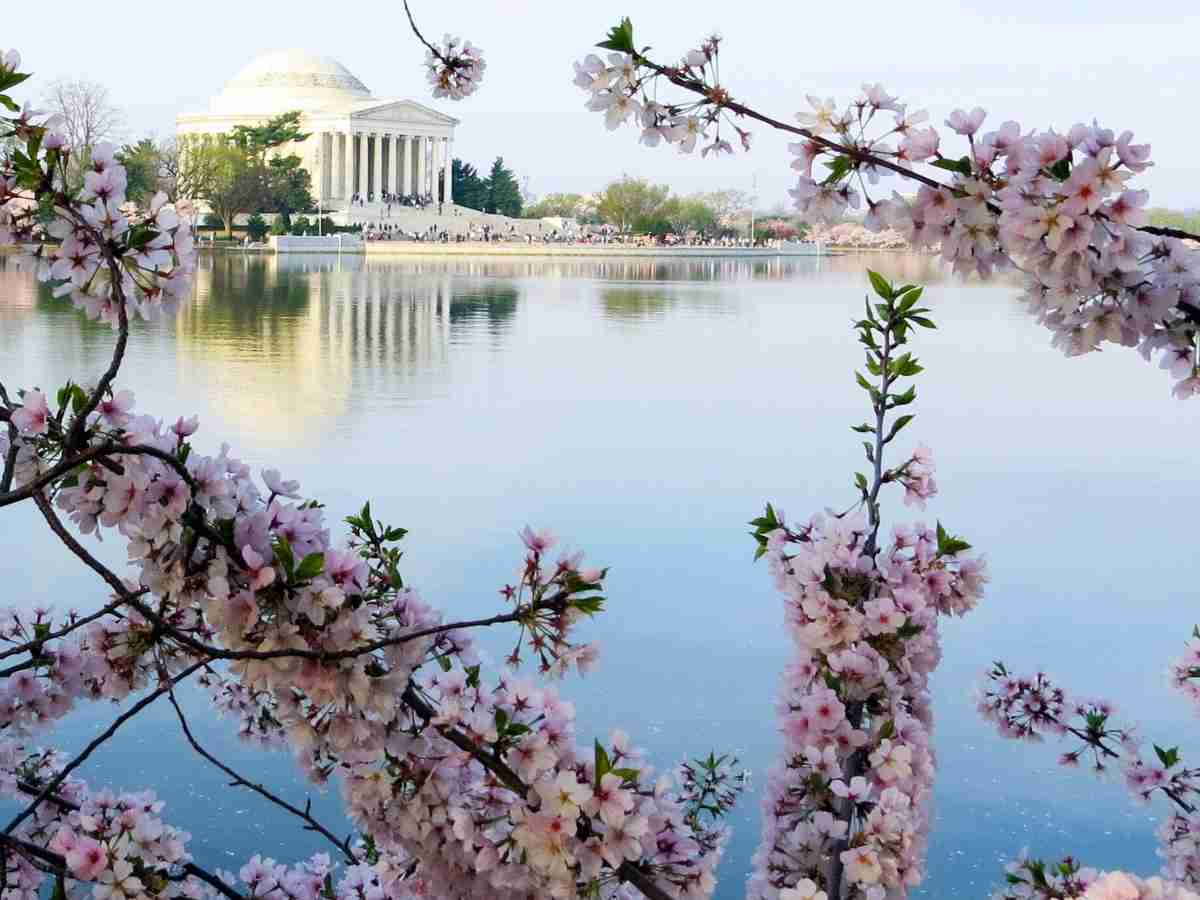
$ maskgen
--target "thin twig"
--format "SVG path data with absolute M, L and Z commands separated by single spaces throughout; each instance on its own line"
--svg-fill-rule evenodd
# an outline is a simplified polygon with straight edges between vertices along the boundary
M 201 660 L 189 666 L 178 674 L 169 678 L 155 690 L 148 694 L 113 721 L 107 729 L 94 739 L 50 780 L 39 795 L 5 827 L 4 834 L 11 834 L 16 827 L 35 812 L 39 805 L 55 792 L 71 773 L 90 757 L 92 753 L 113 736 L 124 723 L 135 716 L 178 683 L 205 665 L 206 661 Z
M 58 630 L 10 648 L 0 653 L 0 660 L 25 651 L 33 652 L 37 656 L 40 646 L 48 642 L 64 636 L 93 621 L 115 612 L 119 607 L 125 603 L 124 599 L 118 598 L 96 612 L 80 618 Z M 138 594 L 145 594 L 148 589 L 143 588 Z
M 317 832 L 333 843 L 343 855 L 349 864 L 355 865 L 358 861 L 349 845 L 348 840 L 340 840 L 309 813 L 309 803 L 303 810 L 278 797 L 261 785 L 248 780 L 203 748 L 192 733 L 186 718 L 172 690 L 168 692 L 168 699 L 174 709 L 186 739 L 198 754 L 233 779 L 232 786 L 245 787 L 259 794 L 269 801 L 302 819 L 306 824 L 306 830 Z

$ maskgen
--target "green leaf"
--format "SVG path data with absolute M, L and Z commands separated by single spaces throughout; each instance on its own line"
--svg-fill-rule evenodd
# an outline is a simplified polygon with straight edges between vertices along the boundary
M 610 772 L 612 768 L 611 760 L 605 749 L 596 738 L 594 748 L 595 789 L 599 788 L 601 778 L 606 774 Z
M 1067 180 L 1070 176 L 1072 168 L 1070 156 L 1060 160 L 1053 165 L 1049 169 L 1050 174 L 1060 182 Z
M 286 537 L 281 536 L 276 542 L 274 546 L 275 557 L 280 563 L 288 577 L 289 581 L 293 580 L 293 576 L 295 568 L 295 556 Z
M 833 157 L 833 160 L 825 163 L 830 172 L 822 182 L 825 185 L 831 185 L 836 184 L 842 180 L 853 168 L 853 163 L 848 156 L 841 155 Z
M 867 480 L 864 474 L 860 472 L 855 472 L 855 484 L 863 494 L 868 494 L 868 485 Z
M 635 784 L 639 781 L 640 771 L 632 768 L 623 767 L 610 770 L 612 773 L 622 778 L 624 782 Z
M 923 626 L 914 623 L 910 621 L 906 621 L 903 625 L 898 628 L 896 634 L 901 639 L 907 639 L 915 636 L 923 631 Z
M 904 392 L 900 394 L 891 395 L 891 407 L 894 408 L 912 403 L 916 398 L 916 389 L 914 385 Z
M 892 285 L 881 275 L 873 270 L 868 270 L 868 276 L 873 289 L 878 296 L 885 300 L 891 300 L 894 295 Z
M 909 321 L 910 321 L 922 327 L 929 329 L 936 329 L 935 323 L 930 319 L 923 317 L 913 315 L 915 316 L 909 316 Z
M 452 663 L 447 655 L 442 655 L 437 657 L 438 664 L 444 672 L 449 672 L 452 668 Z
M 296 571 L 296 579 L 302 581 L 310 580 L 321 574 L 324 568 L 325 560 L 324 554 L 319 552 L 306 555 L 301 562 Z
M 870 433 L 874 431 L 874 427 L 864 422 L 862 425 L 852 426 L 852 430 L 859 433 Z
M 905 292 L 900 292 L 897 296 L 902 297 L 901 301 L 898 307 L 898 311 L 902 313 L 908 312 L 914 306 L 921 296 L 923 292 L 923 288 L 919 287 L 911 287 Z
M 943 527 L 939 521 L 937 525 L 938 556 L 953 555 L 971 549 L 971 545 L 965 541 L 952 535 Z
M 629 17 L 624 17 L 617 26 L 610 29 L 606 40 L 596 45 L 600 48 L 632 54 L 635 50 L 633 39 L 633 27 Z
M 923 371 L 923 367 L 919 365 L 916 359 L 909 353 L 905 353 L 892 362 L 891 369 L 893 375 L 903 377 L 911 377 Z
M 968 177 L 972 175 L 972 170 L 969 156 L 963 156 L 957 160 L 945 159 L 946 158 L 935 160 L 930 164 L 936 167 L 945 170 L 958 173 Z
M 1167 749 L 1162 748 L 1157 745 L 1153 745 L 1157 755 L 1164 768 L 1169 769 L 1178 764 L 1180 759 L 1177 746 Z
M 890 442 L 898 433 L 902 429 L 916 417 L 911 414 L 906 414 L 898 417 L 893 424 L 887 436 L 884 440 L 884 444 Z

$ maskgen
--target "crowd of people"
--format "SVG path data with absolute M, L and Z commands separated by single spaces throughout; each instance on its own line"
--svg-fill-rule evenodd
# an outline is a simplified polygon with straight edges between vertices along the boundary
M 363 207 L 378 202 L 384 205 L 383 217 L 391 217 L 393 207 L 426 210 L 436 206 L 439 216 L 443 213 L 444 203 L 436 198 L 431 194 L 418 195 L 414 194 L 396 194 L 385 191 L 381 193 L 377 201 L 374 192 L 352 194 L 350 203 L 352 207 Z

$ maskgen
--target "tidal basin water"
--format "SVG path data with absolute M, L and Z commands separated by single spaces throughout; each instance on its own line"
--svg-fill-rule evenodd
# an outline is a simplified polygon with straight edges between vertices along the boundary
M 926 510 L 988 554 L 993 579 L 981 608 L 944 626 L 944 660 L 934 679 L 940 771 L 925 897 L 985 897 L 1002 879 L 1001 863 L 1022 849 L 1150 874 L 1158 868 L 1153 830 L 1167 809 L 1133 805 L 1119 781 L 1056 767 L 1057 746 L 1015 745 L 997 737 L 974 713 L 973 690 L 994 658 L 1021 670 L 1042 666 L 1078 691 L 1111 697 L 1151 741 L 1182 746 L 1185 762 L 1200 752 L 1200 728 L 1164 673 L 1196 622 L 1197 405 L 1172 401 L 1166 376 L 1127 350 L 1065 360 L 1015 301 L 1013 285 L 954 281 L 926 258 L 891 256 L 753 261 L 430 259 L 386 262 L 357 258 L 205 256 L 195 295 L 174 320 L 135 327 L 121 385 L 135 390 L 139 407 L 166 418 L 199 413 L 198 445 L 210 450 L 226 439 L 255 468 L 280 468 L 326 504 L 333 523 L 370 497 L 376 513 L 409 529 L 404 575 L 455 618 L 491 614 L 522 556 L 516 532 L 526 523 L 548 528 L 610 570 L 607 612 L 583 631 L 603 644 L 600 671 L 562 686 L 577 706 L 581 742 L 623 726 L 660 766 L 711 750 L 734 751 L 754 773 L 755 791 L 737 808 L 718 897 L 739 898 L 759 830 L 758 788 L 779 744 L 773 702 L 777 675 L 790 653 L 780 603 L 744 525 L 771 499 L 794 519 L 851 503 L 865 398 L 850 373 L 862 361 L 849 324 L 861 310 L 867 263 L 906 281 L 923 281 L 940 328 L 920 335 L 919 416 L 899 444 L 927 441 L 936 453 L 940 494 Z M 169 822 L 191 830 L 198 863 L 232 868 L 256 851 L 289 861 L 326 848 L 253 795 L 233 788 L 184 744 L 169 706 L 158 703 L 81 770 L 93 783 L 160 792 Z M 93 378 L 105 366 L 113 339 L 0 256 L 0 377 L 11 388 Z M 0 600 L 92 609 L 104 599 L 99 583 L 45 536 L 33 508 L 0 514 Z M 187 703 L 202 743 L 295 801 L 308 791 L 287 757 L 243 746 L 194 694 Z M 59 733 L 61 746 L 77 750 L 118 713 L 113 707 L 90 705 Z M 337 830 L 347 830 L 335 787 L 314 798 L 314 810 Z M 510 647 L 511 634 L 498 630 L 478 637 L 496 660 Z M 890 496 L 887 521 L 922 518 Z M 122 549 L 110 538 L 99 553 L 117 563 Z

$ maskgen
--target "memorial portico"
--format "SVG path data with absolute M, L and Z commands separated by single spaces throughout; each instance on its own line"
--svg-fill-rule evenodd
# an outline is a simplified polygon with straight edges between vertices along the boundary
M 183 140 L 214 139 L 240 125 L 258 125 L 270 117 L 294 110 L 301 111 L 301 129 L 311 136 L 278 151 L 299 156 L 311 177 L 312 192 L 325 211 L 347 210 L 354 195 L 379 202 L 385 193 L 453 202 L 451 169 L 454 129 L 459 120 L 411 100 L 375 98 L 362 82 L 335 60 L 296 50 L 267 53 L 243 68 L 210 103 L 208 112 L 182 114 L 177 117 L 177 132 Z

